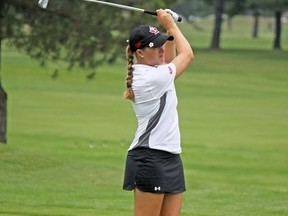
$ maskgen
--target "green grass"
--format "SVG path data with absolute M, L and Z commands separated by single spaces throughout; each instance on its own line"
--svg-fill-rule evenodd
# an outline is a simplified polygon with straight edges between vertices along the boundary
M 136 120 L 130 103 L 122 99 L 122 93 L 124 89 L 125 64 L 121 62 L 110 66 L 106 65 L 98 69 L 95 80 L 86 81 L 82 70 L 67 72 L 60 66 L 61 73 L 59 79 L 53 80 L 48 76 L 54 65 L 47 69 L 39 68 L 37 64 L 13 49 L 5 48 L 3 53 L 2 72 L 3 85 L 8 93 L 8 145 L 0 145 L 0 216 L 93 216 L 122 216 L 133 215 L 133 194 L 121 190 L 126 151 L 136 129 Z M 251 44 L 252 50 L 238 48 L 237 43 L 228 45 L 232 32 L 225 43 L 228 49 L 214 52 L 203 49 L 195 49 L 196 60 L 187 71 L 176 83 L 179 101 L 179 113 L 182 136 L 183 158 L 185 169 L 187 186 L 182 211 L 183 216 L 274 216 L 288 215 L 288 145 L 288 72 L 288 51 L 271 51 L 269 47 Z M 207 32 L 193 32 L 193 42 L 201 48 L 206 47 L 202 41 L 209 39 Z

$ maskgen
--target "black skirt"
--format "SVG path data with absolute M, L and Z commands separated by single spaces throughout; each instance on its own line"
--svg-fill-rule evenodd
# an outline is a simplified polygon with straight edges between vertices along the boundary
M 146 148 L 135 148 L 137 149 L 130 150 L 127 155 L 125 173 L 123 187 L 124 190 L 133 190 L 136 188 L 143 192 L 160 193 L 178 193 L 186 191 L 184 175 L 183 166 L 181 158 L 179 154 L 174 154 L 164 151 Z

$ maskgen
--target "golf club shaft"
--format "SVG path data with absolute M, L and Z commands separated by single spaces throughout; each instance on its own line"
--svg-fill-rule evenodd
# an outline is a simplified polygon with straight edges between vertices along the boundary
M 113 7 L 115 7 L 123 9 L 135 11 L 144 13 L 152 15 L 157 16 L 157 12 L 134 7 L 123 5 L 109 2 L 97 0 L 84 0 L 82 1 L 97 3 Z M 182 21 L 182 18 L 176 13 L 170 10 L 169 11 L 169 12 L 172 16 L 175 21 L 180 22 Z
M 82 0 L 88 2 L 96 3 L 109 6 L 123 9 L 140 12 L 152 15 L 157 16 L 157 12 L 134 7 L 109 2 L 97 0 Z M 170 10 L 168 10 L 169 12 L 172 16 L 175 21 L 180 22 L 182 21 L 182 19 L 179 15 L 174 12 Z M 38 4 L 41 8 L 46 9 L 48 4 L 49 0 L 39 0 Z
M 129 6 L 113 3 L 103 1 L 95 0 L 84 0 L 82 1 L 97 3 L 113 7 L 115 7 L 123 9 L 135 11 L 157 16 L 157 13 L 153 11 L 146 10 L 139 8 Z

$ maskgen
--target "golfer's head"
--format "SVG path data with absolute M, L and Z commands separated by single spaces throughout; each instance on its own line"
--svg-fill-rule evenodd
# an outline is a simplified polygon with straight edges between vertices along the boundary
M 146 47 L 154 48 L 163 46 L 164 44 L 167 40 L 171 41 L 175 38 L 174 37 L 169 35 L 163 34 L 156 28 L 152 26 L 146 25 L 141 25 L 136 27 L 131 31 L 129 39 L 129 45 L 132 52 L 134 52 L 138 49 L 142 49 Z

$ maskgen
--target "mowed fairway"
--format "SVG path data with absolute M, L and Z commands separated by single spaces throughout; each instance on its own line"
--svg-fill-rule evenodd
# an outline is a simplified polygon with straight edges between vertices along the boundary
M 0 216 L 39 216 L 126 216 L 133 215 L 133 193 L 121 190 L 126 152 L 136 128 L 136 122 L 130 102 L 123 100 L 122 95 L 126 73 L 125 64 L 121 61 L 114 65 L 106 65 L 98 69 L 94 80 L 86 81 L 83 71 L 76 69 L 70 73 L 60 68 L 60 76 L 54 80 L 47 75 L 55 68 L 46 69 L 39 68 L 37 63 L 12 49 L 5 48 L 3 52 L 2 71 L 2 83 L 8 94 L 8 145 L 0 145 Z M 182 136 L 183 158 L 186 175 L 187 191 L 184 196 L 182 216 L 268 216 L 288 215 L 288 52 L 263 49 L 230 49 L 214 52 L 202 49 L 195 49 L 196 59 L 187 72 L 176 81 L 179 103 L 179 113 Z M 198 42 L 202 40 L 199 35 Z

